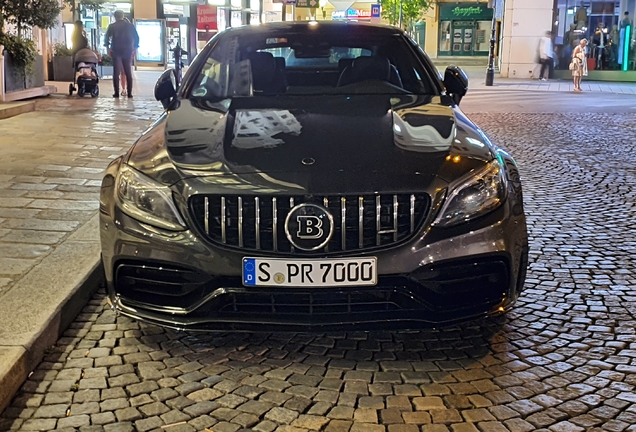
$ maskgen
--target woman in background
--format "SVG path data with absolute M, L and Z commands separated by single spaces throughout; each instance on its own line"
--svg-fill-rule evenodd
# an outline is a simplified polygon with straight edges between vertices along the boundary
M 580 44 L 573 50 L 571 69 L 574 82 L 574 92 L 581 92 L 582 90 L 580 86 L 581 82 L 583 76 L 587 76 L 587 58 L 586 51 L 587 39 L 581 39 Z
M 77 20 L 74 24 L 74 29 L 71 40 L 72 40 L 72 51 L 74 56 L 80 49 L 89 48 L 89 44 L 88 39 L 85 32 L 83 24 L 81 20 Z

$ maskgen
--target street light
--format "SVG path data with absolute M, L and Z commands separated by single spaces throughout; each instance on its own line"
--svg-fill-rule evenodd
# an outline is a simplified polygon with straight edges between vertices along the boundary
M 495 69 L 494 68 L 495 47 L 496 37 L 496 23 L 495 4 L 495 0 L 488 0 L 488 7 L 493 9 L 492 27 L 491 32 L 490 45 L 488 63 L 485 86 L 493 86 Z

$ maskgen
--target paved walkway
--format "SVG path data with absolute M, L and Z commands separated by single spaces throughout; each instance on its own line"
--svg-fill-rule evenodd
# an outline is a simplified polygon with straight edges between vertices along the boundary
M 494 85 L 490 87 L 485 87 L 485 81 L 486 71 L 484 67 L 468 66 L 462 69 L 467 73 L 469 80 L 469 86 L 471 90 L 491 89 L 512 90 L 538 91 L 549 92 L 564 92 L 573 91 L 573 82 L 570 80 L 551 80 L 547 81 L 507 78 L 502 78 L 496 75 L 494 79 Z M 584 92 L 596 92 L 622 94 L 632 94 L 636 95 L 636 83 L 622 82 L 613 82 L 587 81 L 584 79 L 581 86 Z M 437 66 L 442 75 L 444 71 L 443 66 Z
M 160 111 L 159 103 L 148 100 L 114 100 L 100 97 L 96 100 L 59 97 L 52 97 L 37 101 L 36 108 L 39 112 L 32 112 L 1 121 L 0 148 L 0 198 L 0 300 L 15 284 L 68 236 L 93 216 L 97 210 L 102 173 L 110 160 L 124 152 L 134 141 L 140 133 Z

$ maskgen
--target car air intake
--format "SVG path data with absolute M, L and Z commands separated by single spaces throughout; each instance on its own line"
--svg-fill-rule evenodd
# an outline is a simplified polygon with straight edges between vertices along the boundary
M 290 210 L 299 204 L 316 204 L 328 209 L 333 218 L 334 230 L 331 238 L 324 248 L 312 252 L 319 254 L 366 250 L 391 246 L 407 240 L 415 234 L 423 223 L 430 208 L 430 197 L 426 194 L 400 194 L 340 196 L 271 196 L 195 195 L 190 200 L 190 211 L 201 233 L 211 242 L 238 249 L 287 253 L 313 253 L 296 250 L 288 240 L 285 233 L 285 219 Z

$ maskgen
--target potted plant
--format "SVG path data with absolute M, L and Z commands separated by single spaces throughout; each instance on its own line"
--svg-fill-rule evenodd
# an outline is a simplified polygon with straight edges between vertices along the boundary
M 24 30 L 28 28 L 37 27 L 43 29 L 49 29 L 56 26 L 61 9 L 57 0 L 16 0 L 12 1 L 0 1 L 0 16 L 4 17 L 4 22 L 13 25 L 13 34 L 0 34 L 6 52 L 5 61 L 5 87 L 7 91 L 11 91 L 40 86 L 44 86 L 44 64 L 43 57 L 37 53 L 37 49 L 33 41 L 26 37 Z
M 29 88 L 44 84 L 43 67 L 41 69 L 42 74 L 41 79 L 36 72 L 36 61 L 39 57 L 34 41 L 21 38 L 15 35 L 4 34 L 0 36 L 0 45 L 4 45 L 4 68 L 6 72 L 5 77 L 5 90 L 8 92 Z
M 58 43 L 54 45 L 52 62 L 53 60 L 53 72 L 54 80 L 59 81 L 73 81 L 74 77 L 74 73 L 72 51 L 63 43 Z
M 112 58 L 104 53 L 101 57 L 101 60 L 99 64 L 99 74 L 100 78 L 111 77 L 113 76 L 114 71 Z

